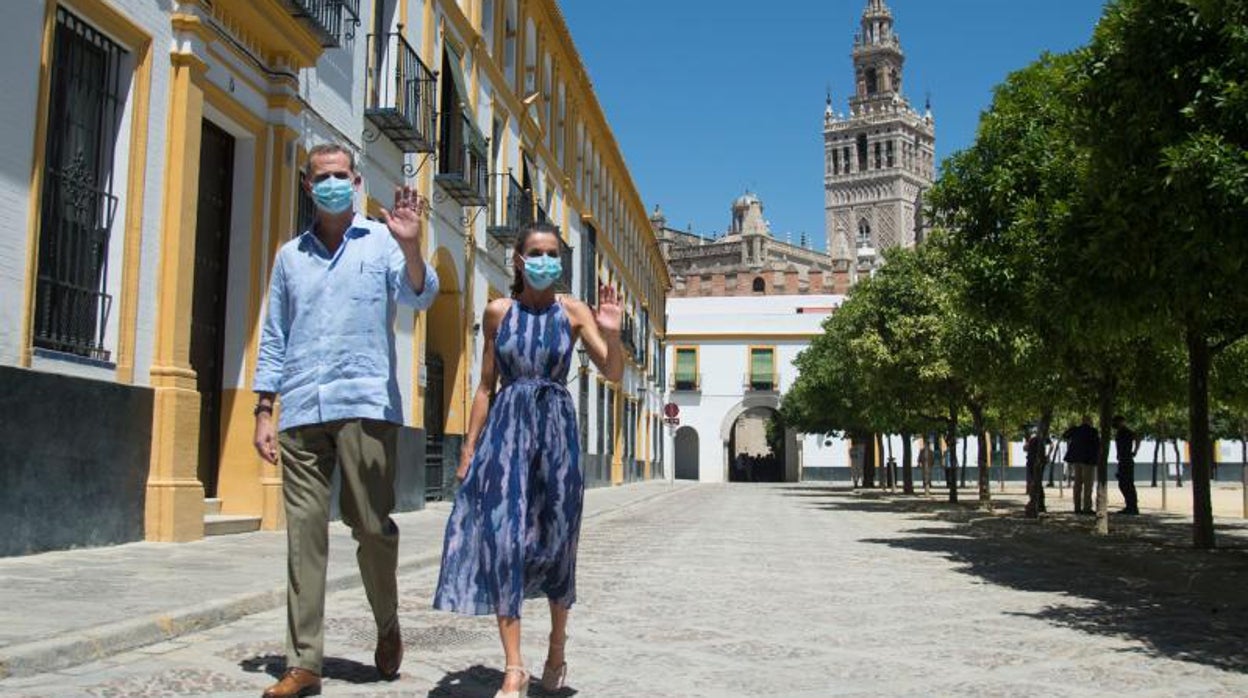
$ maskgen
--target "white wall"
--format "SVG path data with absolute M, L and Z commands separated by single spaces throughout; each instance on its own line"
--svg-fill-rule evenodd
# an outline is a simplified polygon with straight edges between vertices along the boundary
M 678 392 L 669 384 L 669 401 L 680 407 L 680 426 L 695 428 L 699 438 L 700 481 L 723 482 L 729 478 L 725 436 L 743 407 L 768 402 L 765 397 L 745 391 L 751 346 L 774 346 L 781 391 L 785 391 L 799 375 L 793 361 L 810 344 L 810 337 L 818 333 L 829 309 L 839 307 L 844 297 L 832 295 L 778 296 L 676 298 L 668 299 L 667 369 L 670 376 L 675 374 L 677 347 L 697 347 L 699 354 L 700 392 Z M 847 448 L 839 438 L 825 448 L 823 435 L 803 435 L 799 446 L 804 467 L 847 466 Z M 664 430 L 669 478 L 675 473 L 673 430 Z

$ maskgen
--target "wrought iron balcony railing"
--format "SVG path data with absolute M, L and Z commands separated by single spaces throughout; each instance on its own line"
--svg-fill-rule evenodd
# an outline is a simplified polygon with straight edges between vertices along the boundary
M 533 219 L 533 202 L 531 194 L 523 188 L 513 175 L 509 172 L 495 175 L 499 191 L 494 198 L 487 233 L 509 250 L 514 244 L 516 234 Z
M 304 21 L 307 25 L 320 39 L 324 47 L 341 47 L 345 42 L 354 38 L 354 31 L 360 24 L 359 0 L 281 0 L 293 16 Z
M 466 113 L 460 116 L 462 132 L 462 145 L 451 143 L 444 148 L 440 156 L 439 169 L 436 180 L 454 200 L 465 206 L 485 206 L 489 203 L 488 144 L 484 136 Z
M 671 383 L 673 392 L 697 392 L 701 390 L 701 377 L 700 373 L 683 373 L 677 372 L 672 376 Z
M 502 173 L 494 176 L 500 190 L 492 199 L 492 207 L 487 233 L 503 247 L 504 267 L 511 268 L 510 260 L 517 234 L 534 220 L 547 221 L 544 210 L 535 202 L 531 192 L 524 189 L 511 173 Z M 563 272 L 561 277 L 553 286 L 558 293 L 572 293 L 573 271 L 573 250 L 560 235 L 557 239 Z
M 435 146 L 435 105 L 436 75 L 422 62 L 414 49 L 399 32 L 382 35 L 368 35 L 368 52 L 369 62 L 366 93 L 368 98 L 365 115 L 378 130 L 392 140 L 403 153 L 431 153 Z
M 779 376 L 774 373 L 771 374 L 747 374 L 743 382 L 745 392 L 779 392 Z

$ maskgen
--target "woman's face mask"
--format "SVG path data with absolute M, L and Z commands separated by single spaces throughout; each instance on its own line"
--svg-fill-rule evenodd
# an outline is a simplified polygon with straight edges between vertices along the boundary
M 527 257 L 523 259 L 524 265 L 523 272 L 526 283 L 540 291 L 548 289 L 562 276 L 562 263 L 559 257 L 555 256 L 542 255 L 535 257 Z

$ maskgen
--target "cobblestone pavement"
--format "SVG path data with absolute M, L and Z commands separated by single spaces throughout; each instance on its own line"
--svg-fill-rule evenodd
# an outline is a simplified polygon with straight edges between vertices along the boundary
M 1177 523 L 1147 516 L 1119 524 L 1110 538 L 1091 538 L 1088 520 L 1061 513 L 1039 522 L 1022 520 L 1012 502 L 1000 503 L 995 514 L 933 502 L 809 486 L 681 485 L 589 520 L 582 535 L 579 571 L 580 602 L 573 613 L 568 650 L 571 686 L 563 696 L 685 698 L 697 696 L 1095 696 L 1248 695 L 1248 606 L 1248 551 L 1237 541 L 1219 552 L 1199 553 L 1176 541 Z M 401 578 L 401 612 L 408 653 L 400 680 L 381 684 L 371 664 L 374 633 L 365 601 L 359 589 L 333 593 L 328 602 L 326 695 L 491 698 L 502 676 L 493 620 L 452 617 L 428 609 L 437 570 L 425 568 Z M 284 610 L 274 610 L 161 644 L 51 674 L 0 682 L 0 695 L 31 698 L 74 696 L 255 696 L 280 672 Z M 540 668 L 548 624 L 543 604 L 526 606 L 525 653 L 529 667 Z

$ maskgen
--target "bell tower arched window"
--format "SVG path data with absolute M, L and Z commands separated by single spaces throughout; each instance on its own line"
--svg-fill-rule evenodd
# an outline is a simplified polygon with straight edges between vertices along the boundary
M 871 227 L 869 222 L 865 217 L 859 220 L 857 243 L 857 248 L 871 247 Z
M 754 293 L 766 293 L 766 285 L 765 280 L 761 277 L 757 277 L 753 280 L 752 289 Z

